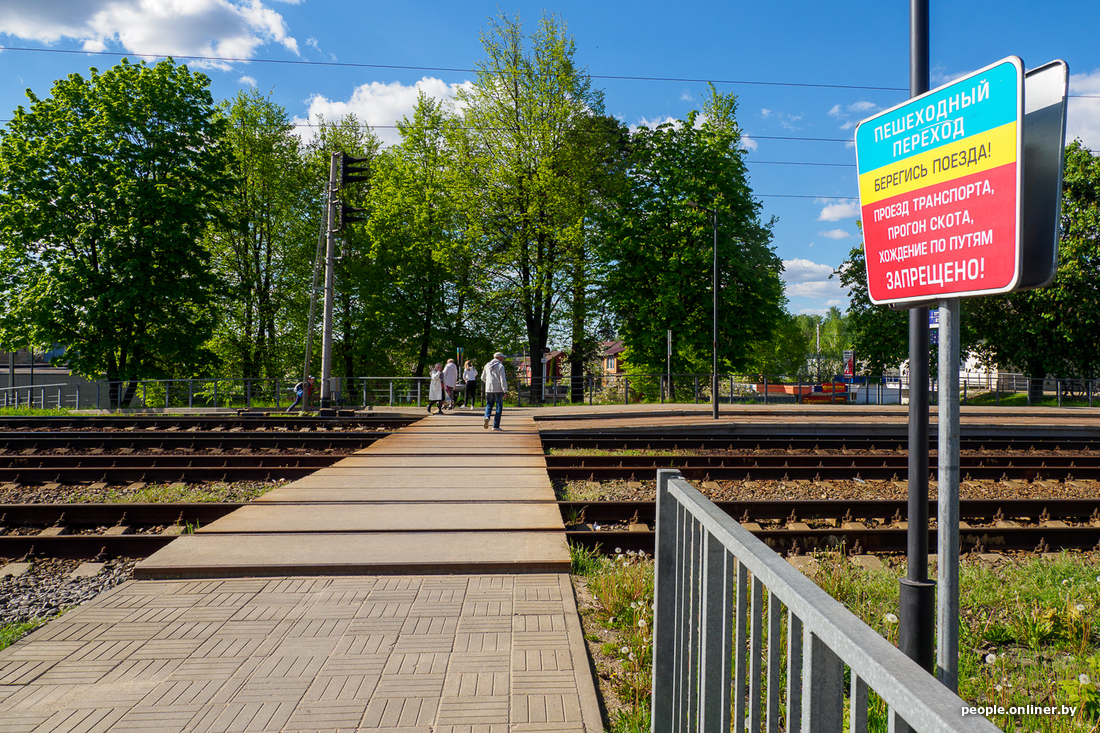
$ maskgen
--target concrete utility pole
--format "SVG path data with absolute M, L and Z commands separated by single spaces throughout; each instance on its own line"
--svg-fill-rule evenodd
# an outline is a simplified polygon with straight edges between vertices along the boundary
M 323 323 L 322 368 L 320 407 L 325 410 L 332 407 L 332 395 L 331 380 L 333 361 L 332 345 L 333 335 L 334 272 L 335 258 L 335 237 L 337 217 L 337 192 L 339 185 L 339 166 L 341 153 L 335 151 L 331 156 L 328 195 L 328 222 L 326 238 L 325 279 L 324 292 Z

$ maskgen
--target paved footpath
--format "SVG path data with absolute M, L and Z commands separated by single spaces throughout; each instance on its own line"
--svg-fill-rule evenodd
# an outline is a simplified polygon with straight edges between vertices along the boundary
M 426 419 L 325 470 L 290 485 L 186 538 L 143 562 L 144 576 L 172 579 L 131 581 L 68 613 L 0 653 L 0 731 L 431 731 L 436 732 L 601 731 L 600 714 L 567 570 L 568 554 L 532 420 L 506 416 L 504 432 L 483 431 L 480 417 L 460 414 Z

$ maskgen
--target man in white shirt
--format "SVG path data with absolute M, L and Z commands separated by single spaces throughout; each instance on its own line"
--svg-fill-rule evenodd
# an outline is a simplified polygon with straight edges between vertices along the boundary
M 493 429 L 497 431 L 501 430 L 500 424 L 503 408 L 503 400 L 508 388 L 506 378 L 504 362 L 505 358 L 501 352 L 496 352 L 493 359 L 486 364 L 482 371 L 482 379 L 485 385 L 485 410 L 483 427 L 488 430 L 490 417 L 494 404 L 496 405 L 496 411 Z

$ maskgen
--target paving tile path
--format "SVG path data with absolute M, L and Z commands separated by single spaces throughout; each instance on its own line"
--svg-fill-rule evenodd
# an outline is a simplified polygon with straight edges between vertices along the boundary
M 524 574 L 518 575 L 368 576 L 132 581 L 65 615 L 0 654 L 0 731 L 154 731 L 158 733 L 236 731 L 386 731 L 452 733 L 480 731 L 600 731 L 600 718 L 568 575 Z
M 569 556 L 533 419 L 508 415 L 503 432 L 484 431 L 479 415 L 461 414 L 427 418 L 330 467 L 289 485 L 173 543 L 138 566 L 137 578 L 62 616 L 0 654 L 0 731 L 180 731 L 394 731 L 448 733 L 601 730 L 600 713 L 568 574 Z

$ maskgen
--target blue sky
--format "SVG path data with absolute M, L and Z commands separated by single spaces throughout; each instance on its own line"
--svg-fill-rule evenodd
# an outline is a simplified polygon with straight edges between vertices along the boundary
M 750 183 L 763 204 L 765 218 L 776 217 L 774 244 L 787 269 L 785 277 L 791 313 L 821 313 L 833 305 L 846 308 L 847 296 L 830 275 L 859 241 L 857 224 L 855 156 L 850 142 L 856 122 L 908 97 L 908 2 L 649 2 L 417 2 L 337 2 L 325 0 L 0 0 L 0 120 L 25 100 L 25 88 L 46 96 L 55 78 L 113 65 L 119 56 L 91 56 L 86 51 L 213 56 L 250 59 L 244 62 L 187 62 L 211 76 L 215 98 L 227 98 L 249 84 L 269 93 L 303 124 L 319 112 L 329 118 L 350 110 L 374 125 L 383 140 L 397 136 L 389 126 L 412 109 L 418 85 L 433 96 L 448 96 L 483 55 L 479 35 L 491 15 L 516 13 L 531 28 L 544 11 L 560 15 L 577 41 L 577 59 L 605 92 L 607 111 L 631 125 L 659 122 L 698 107 L 708 79 L 739 96 L 739 120 L 747 138 Z M 1068 140 L 1080 136 L 1091 148 L 1100 150 L 1100 2 L 949 2 L 931 0 L 931 58 L 933 87 L 1012 54 L 1021 57 L 1029 68 L 1059 57 L 1070 65 L 1071 98 Z M 296 65 L 266 61 L 331 62 L 371 66 Z

